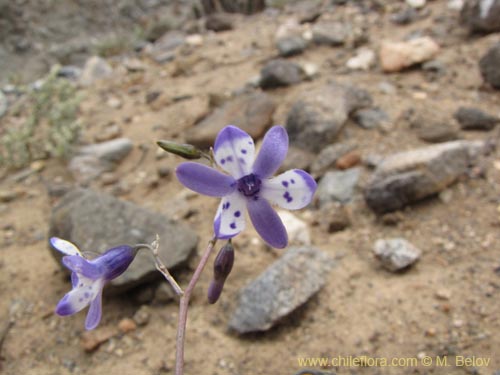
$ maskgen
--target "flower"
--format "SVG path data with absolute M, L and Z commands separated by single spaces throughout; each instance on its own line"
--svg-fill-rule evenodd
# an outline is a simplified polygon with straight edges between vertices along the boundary
M 232 269 L 234 262 L 234 249 L 230 241 L 226 245 L 221 248 L 215 259 L 214 264 L 214 276 L 209 286 L 208 293 L 208 299 L 209 303 L 214 304 L 219 298 L 221 294 L 226 280 Z
M 80 311 L 90 304 L 90 306 L 85 323 L 85 329 L 90 330 L 95 329 L 101 320 L 102 306 L 102 290 L 106 282 L 116 278 L 126 270 L 133 260 L 138 250 L 126 245 L 115 247 L 108 250 L 98 257 L 92 260 L 88 260 L 84 257 L 76 246 L 70 242 L 53 236 L 50 240 L 51 245 L 57 250 L 66 255 L 62 259 L 63 264 L 72 271 L 71 278 L 73 288 L 59 302 L 55 311 L 58 315 L 63 316 L 71 315 Z
M 214 158 L 218 166 L 230 175 L 222 173 L 217 170 L 198 163 L 186 162 L 179 165 L 176 171 L 177 178 L 185 186 L 201 194 L 222 198 L 214 220 L 214 233 L 218 239 L 228 239 L 234 237 L 245 228 L 245 210 L 248 210 L 250 218 L 257 232 L 270 246 L 277 248 L 285 248 L 288 241 L 287 232 L 280 218 L 271 206 L 271 203 L 290 210 L 301 209 L 310 203 L 317 187 L 313 178 L 303 170 L 293 169 L 271 178 L 285 158 L 288 150 L 288 134 L 282 126 L 274 126 L 266 134 L 259 154 L 254 161 L 255 148 L 253 140 L 247 133 L 236 127 L 230 125 L 222 129 L 217 136 L 214 147 Z

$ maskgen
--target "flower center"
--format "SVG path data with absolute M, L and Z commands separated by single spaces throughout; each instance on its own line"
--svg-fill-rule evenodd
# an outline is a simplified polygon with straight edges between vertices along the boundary
M 254 196 L 258 193 L 259 193 L 261 185 L 261 181 L 257 176 L 253 174 L 249 174 L 241 178 L 237 181 L 238 187 L 238 191 L 242 193 L 246 196 L 249 197 Z

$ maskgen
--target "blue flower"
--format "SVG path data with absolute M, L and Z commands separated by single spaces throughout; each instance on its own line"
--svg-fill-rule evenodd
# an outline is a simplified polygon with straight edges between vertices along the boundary
M 293 169 L 271 178 L 285 159 L 288 149 L 288 134 L 282 126 L 274 126 L 266 133 L 260 152 L 254 161 L 255 149 L 254 141 L 248 134 L 235 126 L 227 126 L 219 132 L 214 145 L 214 155 L 216 164 L 230 175 L 225 174 L 199 163 L 189 162 L 180 164 L 176 171 L 177 178 L 185 186 L 201 194 L 222 198 L 214 222 L 214 233 L 218 239 L 229 239 L 241 232 L 245 226 L 245 211 L 247 211 L 256 230 L 268 245 L 277 248 L 285 248 L 288 242 L 287 232 L 280 218 L 271 206 L 271 203 L 290 210 L 301 209 L 310 203 L 317 187 L 313 178 L 303 170 Z
M 90 306 L 85 323 L 85 329 L 90 330 L 95 329 L 101 320 L 102 308 L 102 289 L 107 282 L 121 275 L 126 270 L 133 260 L 138 250 L 126 245 L 119 246 L 108 250 L 98 257 L 92 260 L 87 260 L 75 245 L 67 241 L 56 237 L 51 237 L 50 242 L 53 247 L 65 255 L 62 259 L 63 264 L 72 271 L 71 276 L 72 285 L 73 289 L 64 296 L 59 302 L 55 311 L 58 315 L 65 316 L 74 314 L 80 311 L 90 304 Z

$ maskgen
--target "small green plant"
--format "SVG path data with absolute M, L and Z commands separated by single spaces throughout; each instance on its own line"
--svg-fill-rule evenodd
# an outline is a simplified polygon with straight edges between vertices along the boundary
M 24 167 L 34 160 L 43 159 L 50 157 L 63 157 L 67 156 L 72 146 L 77 140 L 82 126 L 78 120 L 78 111 L 81 98 L 74 84 L 57 76 L 58 67 L 54 67 L 45 78 L 42 85 L 36 89 L 30 89 L 26 95 L 26 100 L 15 111 L 19 113 L 26 113 L 26 120 L 19 124 L 11 124 L 2 134 L 0 140 L 0 166 L 12 169 Z

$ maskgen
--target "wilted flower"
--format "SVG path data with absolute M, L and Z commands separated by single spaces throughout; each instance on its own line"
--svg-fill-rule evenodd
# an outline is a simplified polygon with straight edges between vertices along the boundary
M 63 316 L 75 314 L 83 309 L 90 304 L 90 306 L 85 323 L 85 329 L 91 330 L 97 327 L 101 319 L 102 305 L 102 290 L 105 283 L 119 276 L 126 270 L 133 260 L 137 252 L 137 249 L 126 245 L 119 246 L 108 250 L 98 257 L 91 260 L 86 259 L 75 245 L 65 240 L 53 236 L 50 240 L 51 245 L 60 252 L 67 255 L 62 258 L 63 264 L 72 271 L 71 278 L 73 289 L 64 296 L 57 305 L 55 312 L 59 315 Z
M 288 134 L 282 126 L 274 126 L 265 135 L 260 153 L 254 161 L 255 147 L 252 138 L 245 132 L 234 126 L 227 126 L 219 132 L 215 142 L 214 149 L 215 163 L 231 175 L 227 175 L 209 167 L 195 162 L 186 162 L 179 165 L 176 171 L 177 177 L 183 185 L 201 194 L 218 197 L 222 197 L 214 222 L 214 231 L 217 238 L 222 239 L 232 238 L 243 230 L 245 225 L 245 210 L 248 210 L 250 218 L 256 230 L 268 244 L 276 248 L 285 248 L 288 241 L 287 232 L 281 220 L 269 202 L 284 208 L 293 210 L 302 208 L 310 203 L 317 186 L 313 178 L 303 170 L 293 169 L 271 178 L 285 158 L 288 150 Z
M 219 298 L 222 292 L 226 279 L 230 273 L 232 269 L 234 262 L 234 249 L 231 243 L 229 242 L 221 248 L 215 259 L 214 264 L 214 276 L 209 286 L 208 293 L 208 301 L 212 304 L 216 302 Z

